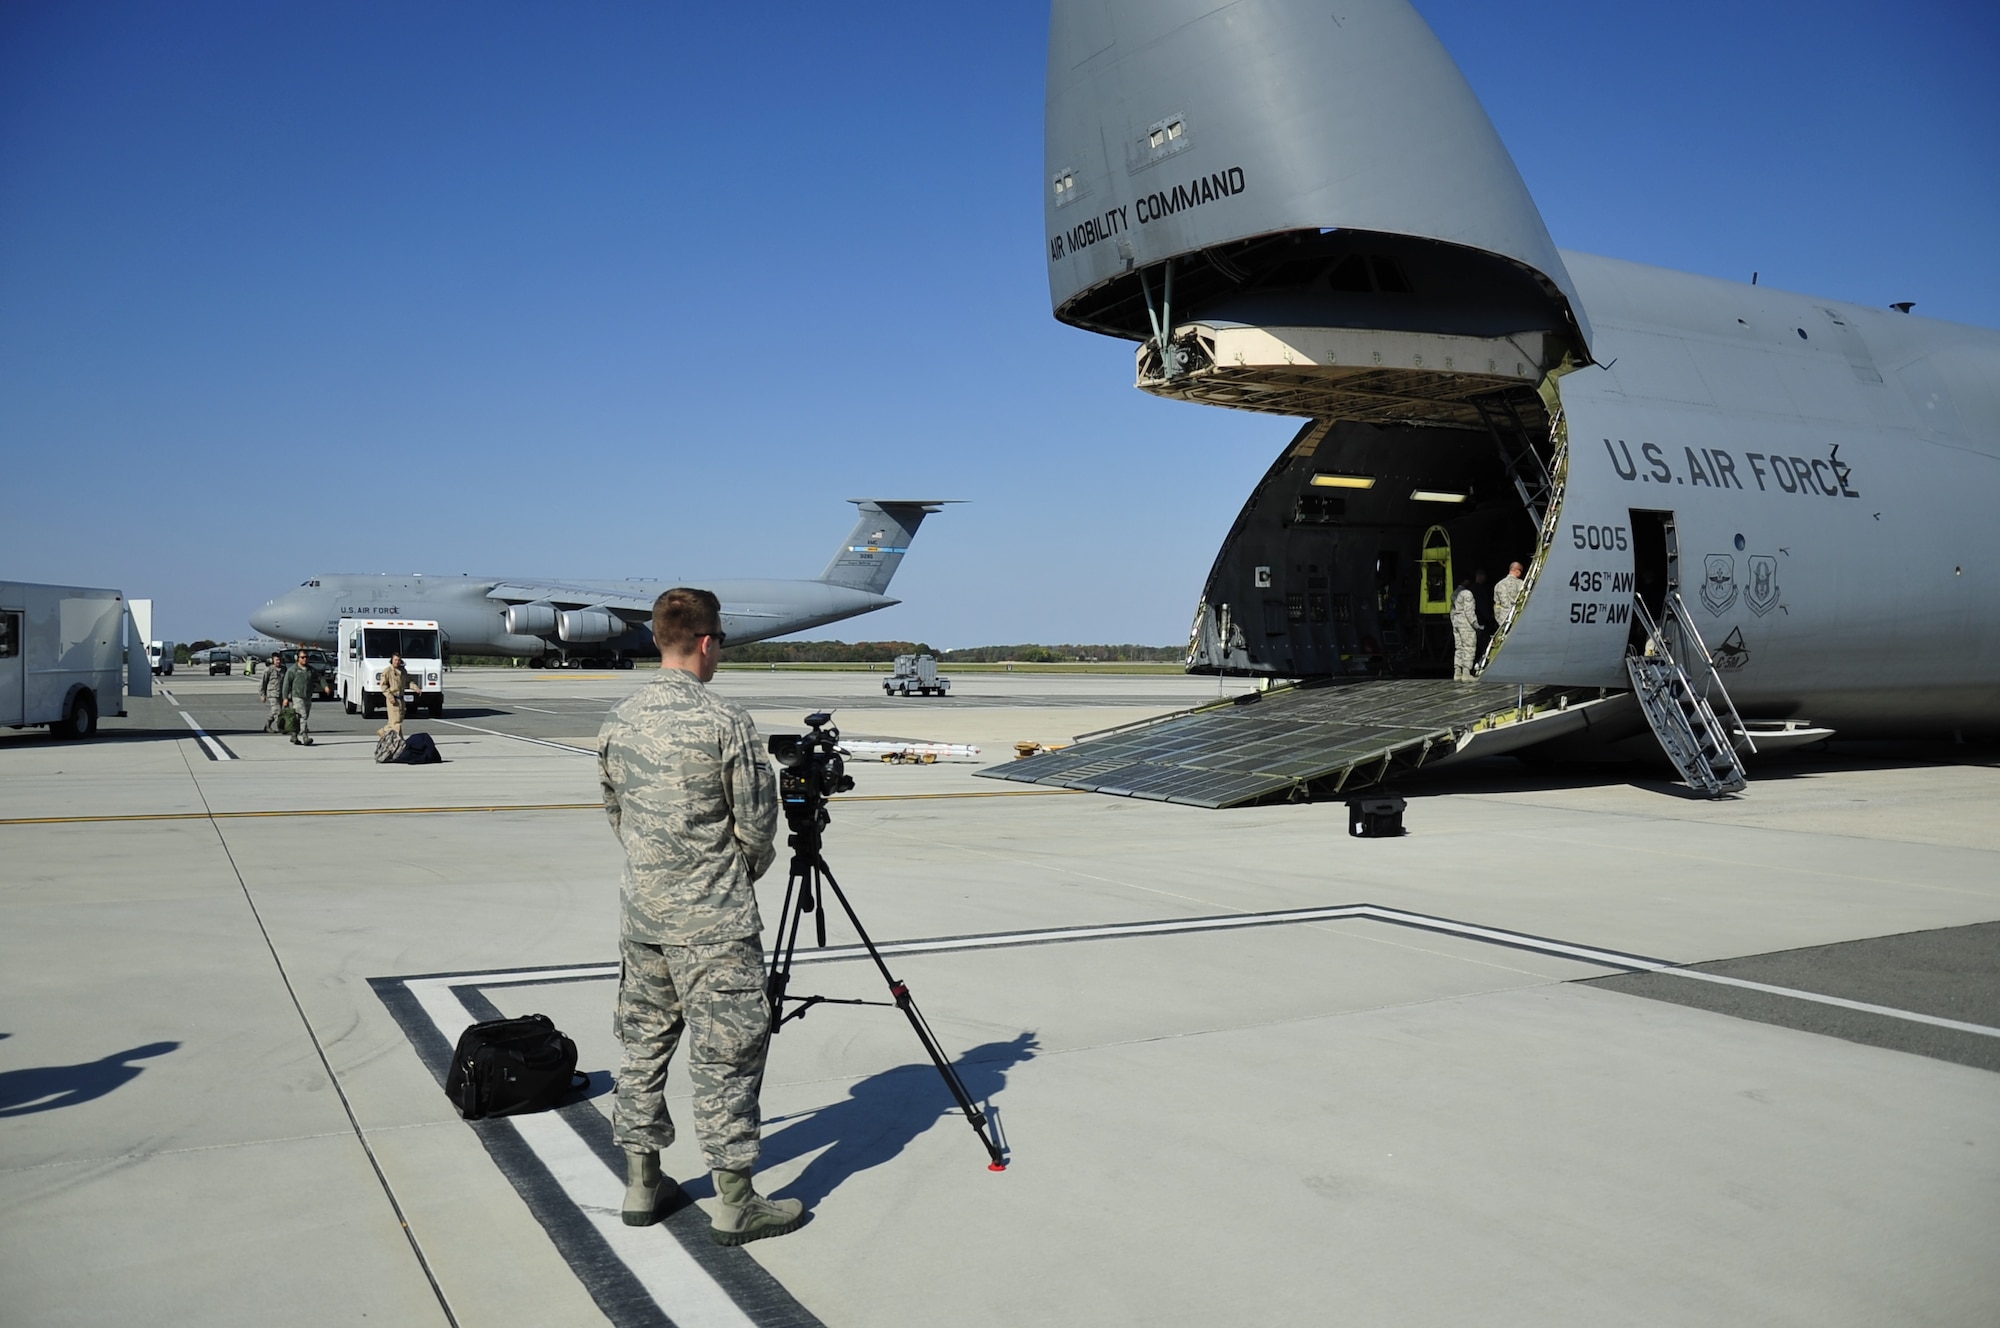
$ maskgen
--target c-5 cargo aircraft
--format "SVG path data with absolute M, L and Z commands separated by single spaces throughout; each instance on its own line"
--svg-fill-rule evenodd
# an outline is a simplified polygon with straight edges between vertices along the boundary
M 1405 0 L 1357 0 L 1336 10 L 1296 0 L 1055 0 L 1048 62 L 1044 198 L 1051 301 L 1059 321 L 1137 343 L 1137 386 L 1153 395 L 1307 419 L 1269 468 L 1219 551 L 1193 619 L 1189 670 L 1304 680 L 1310 684 L 1106 737 L 989 773 L 1212 806 L 1348 790 L 1412 764 L 1554 742 L 1656 741 L 1695 788 L 1716 795 L 1744 787 L 1743 756 L 1824 736 L 2000 731 L 2000 520 L 2000 333 L 1556 249 L 1507 151 L 1448 53 Z M 1450 683 L 1450 600 L 1480 570 L 1497 579 L 1515 559 L 1527 568 L 1520 608 L 1486 649 L 1478 682 Z
M 249 620 L 258 631 L 293 642 L 332 647 L 341 617 L 363 616 L 436 619 L 453 655 L 527 656 L 537 668 L 576 665 L 630 667 L 633 657 L 654 654 L 649 625 L 653 599 L 676 582 L 526 580 L 462 577 L 332 574 L 316 576 L 265 604 Z M 884 593 L 924 518 L 952 500 L 856 499 L 860 518 L 818 579 L 695 581 L 723 601 L 723 629 L 732 645 L 756 641 L 838 621 L 900 603 Z

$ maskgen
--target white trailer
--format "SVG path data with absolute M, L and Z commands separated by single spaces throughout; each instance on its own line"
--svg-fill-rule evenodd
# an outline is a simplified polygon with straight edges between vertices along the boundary
M 427 708 L 433 718 L 442 717 L 444 708 L 442 635 L 437 621 L 365 618 L 342 618 L 338 624 L 336 653 L 338 674 L 337 695 L 349 715 L 358 711 L 371 719 L 382 707 L 381 677 L 394 654 L 401 654 L 411 685 L 403 695 L 411 708 Z
M 0 724 L 14 729 L 43 725 L 62 735 L 78 738 L 94 735 L 101 715 L 125 715 L 125 695 L 151 696 L 151 673 L 143 636 L 133 630 L 129 652 L 126 643 L 129 615 L 124 597 L 116 590 L 0 581 Z

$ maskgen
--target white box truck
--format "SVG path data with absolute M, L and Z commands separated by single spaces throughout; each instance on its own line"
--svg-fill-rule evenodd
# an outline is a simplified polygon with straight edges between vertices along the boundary
M 163 675 L 172 676 L 175 665 L 175 642 L 154 640 L 147 643 L 147 652 L 151 673 L 156 676 Z
M 126 690 L 137 696 L 151 696 L 151 673 L 143 636 L 133 631 L 129 653 L 126 642 L 129 617 L 126 602 L 118 590 L 0 581 L 0 724 L 14 729 L 42 725 L 76 739 L 96 733 L 100 715 L 124 716 Z
M 400 654 L 412 686 L 404 692 L 406 703 L 415 708 L 427 708 L 433 718 L 442 717 L 444 709 L 442 636 L 437 621 L 366 618 L 342 618 L 338 624 L 336 653 L 338 674 L 337 695 L 349 715 L 358 711 L 371 719 L 382 707 L 381 677 L 393 654 Z

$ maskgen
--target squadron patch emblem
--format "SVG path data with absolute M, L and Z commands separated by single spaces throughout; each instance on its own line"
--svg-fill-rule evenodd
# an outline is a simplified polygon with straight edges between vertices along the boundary
M 1745 603 L 1758 615 L 1762 616 L 1778 605 L 1781 593 L 1777 580 L 1777 559 L 1770 555 L 1753 555 L 1748 558 L 1748 584 L 1744 590 Z
M 1705 556 L 1704 576 L 1701 592 L 1702 603 L 1712 615 L 1719 616 L 1727 611 L 1735 602 L 1738 590 L 1734 577 L 1734 556 L 1727 553 L 1712 553 Z

